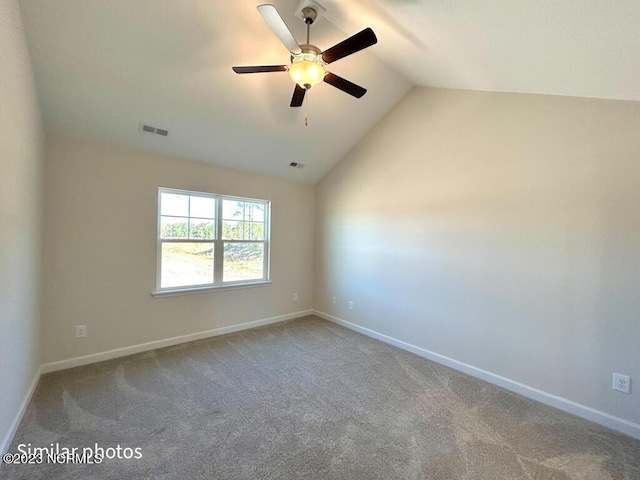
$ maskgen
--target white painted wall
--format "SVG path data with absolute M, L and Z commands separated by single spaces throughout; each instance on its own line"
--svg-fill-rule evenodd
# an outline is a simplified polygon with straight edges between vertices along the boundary
M 470 365 L 638 424 L 640 419 L 640 103 L 635 102 L 415 88 L 316 187 L 316 309 Z M 610 389 L 613 371 L 631 375 L 637 383 L 631 396 Z M 348 299 L 356 303 L 353 311 L 347 310 Z
M 43 138 L 40 112 L 18 2 L 11 0 L 1 0 L 0 5 L 0 366 L 0 452 L 4 452 L 16 426 L 15 422 L 39 366 L 39 286 L 42 153 Z
M 313 264 L 314 186 L 121 148 L 50 138 L 47 142 L 45 172 L 46 189 L 45 193 L 43 311 L 46 341 L 44 361 L 48 363 L 72 358 L 310 309 L 313 305 Z M 269 286 L 166 298 L 152 298 L 156 277 L 157 190 L 159 186 L 271 200 L 272 222 L 271 273 L 273 284 Z M 89 337 L 76 340 L 74 330 L 76 324 L 87 324 Z M 293 292 L 299 293 L 299 301 L 293 302 Z

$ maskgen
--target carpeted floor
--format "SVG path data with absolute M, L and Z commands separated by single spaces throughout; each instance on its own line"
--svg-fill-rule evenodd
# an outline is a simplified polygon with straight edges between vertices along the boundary
M 388 479 L 510 479 L 640 479 L 640 442 L 532 401 L 312 316 L 293 321 L 44 375 L 9 452 L 17 452 L 18 445 L 75 447 L 140 448 L 142 459 L 105 459 L 101 464 L 4 465 L 0 470 L 0 478 L 23 479 Z

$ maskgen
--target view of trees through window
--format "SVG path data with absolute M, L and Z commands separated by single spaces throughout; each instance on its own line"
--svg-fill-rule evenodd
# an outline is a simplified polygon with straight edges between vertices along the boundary
M 265 266 L 265 256 L 268 207 L 267 202 L 246 200 L 212 195 L 194 194 L 161 190 L 160 197 L 160 288 L 167 288 L 259 280 L 266 279 Z

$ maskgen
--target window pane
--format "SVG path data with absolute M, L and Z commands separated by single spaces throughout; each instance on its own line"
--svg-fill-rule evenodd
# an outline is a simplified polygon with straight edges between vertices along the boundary
M 190 218 L 190 239 L 214 239 L 215 225 L 214 220 L 195 218 Z
M 232 200 L 223 200 L 223 219 L 230 220 L 239 220 L 259 222 L 264 222 L 264 215 L 265 205 L 261 203 L 247 202 Z
M 245 239 L 254 240 L 264 240 L 264 223 L 245 223 Z
M 243 216 L 244 202 L 233 200 L 223 200 L 223 219 L 233 220 L 234 219 L 241 220 Z
M 196 196 L 191 196 L 190 205 L 190 217 L 196 217 L 210 219 L 215 218 L 215 199 L 211 198 L 202 197 Z
M 255 223 L 224 220 L 223 223 L 223 234 L 222 238 L 226 240 L 264 240 L 264 223 Z
M 225 239 L 241 240 L 245 239 L 243 235 L 244 235 L 243 228 L 244 227 L 243 222 L 223 220 L 223 233 L 222 238 Z
M 161 215 L 178 216 L 188 216 L 189 212 L 189 196 L 180 194 L 162 193 L 161 196 Z
M 245 220 L 249 221 L 260 222 L 264 222 L 264 204 L 256 203 L 245 203 Z
M 166 217 L 162 216 L 161 219 L 161 238 L 177 238 L 184 239 L 188 238 L 188 221 L 186 218 L 174 217 Z
M 245 280 L 255 280 L 264 278 L 264 244 L 260 243 L 224 243 L 224 257 L 223 282 L 229 282 Z
M 181 243 L 167 242 L 162 244 L 161 287 L 163 288 L 196 285 L 210 284 L 214 282 L 213 258 L 214 244 L 211 242 L 199 243 Z

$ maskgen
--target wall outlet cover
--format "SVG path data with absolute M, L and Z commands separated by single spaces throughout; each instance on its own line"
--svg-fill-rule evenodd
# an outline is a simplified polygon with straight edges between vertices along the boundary
M 613 373 L 613 382 L 612 389 L 625 393 L 630 394 L 631 384 L 631 377 L 621 374 L 617 373 Z

